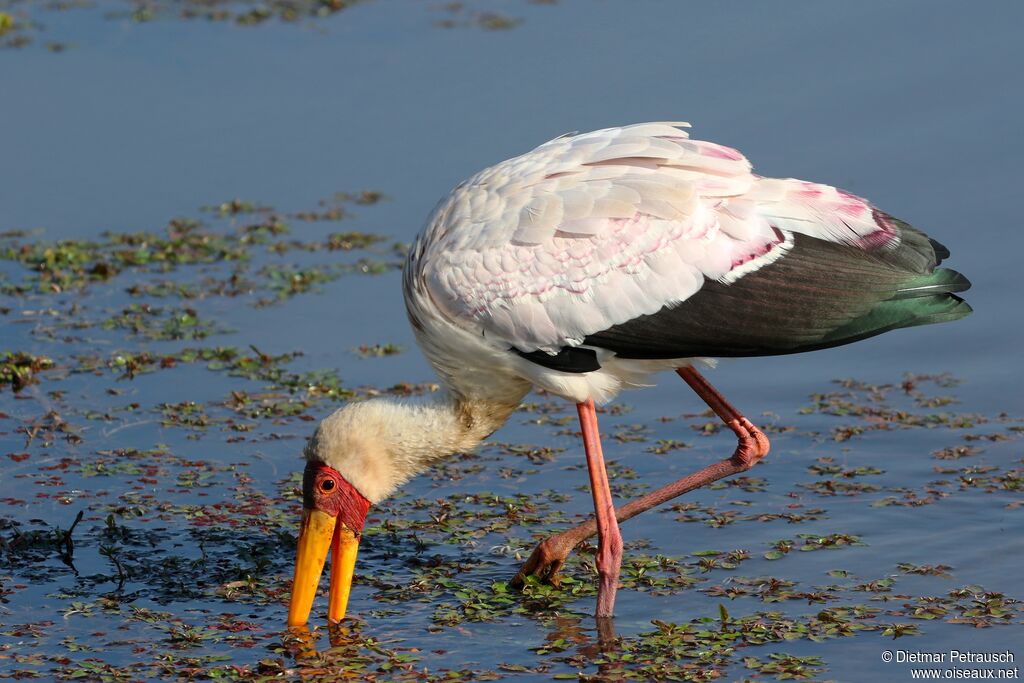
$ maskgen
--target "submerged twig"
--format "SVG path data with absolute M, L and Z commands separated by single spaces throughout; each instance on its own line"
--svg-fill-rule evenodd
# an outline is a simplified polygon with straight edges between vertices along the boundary
M 73 532 L 75 528 L 84 516 L 84 512 L 80 510 L 77 514 L 73 523 L 66 532 L 61 532 L 63 535 L 61 542 L 64 548 L 60 555 L 61 560 L 74 571 L 77 576 L 78 572 L 73 563 L 74 544 L 73 539 Z

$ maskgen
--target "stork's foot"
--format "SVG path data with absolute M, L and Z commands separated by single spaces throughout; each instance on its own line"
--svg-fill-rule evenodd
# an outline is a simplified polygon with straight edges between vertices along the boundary
M 535 577 L 544 583 L 548 583 L 557 587 L 560 583 L 560 577 L 559 573 L 569 555 L 575 547 L 587 537 L 575 532 L 579 529 L 573 529 L 548 538 L 538 544 L 511 582 L 512 587 L 521 587 L 525 584 L 527 577 Z M 596 525 L 594 530 L 591 534 L 596 533 Z
M 766 435 L 746 418 L 742 416 L 726 424 L 737 434 L 738 443 L 733 455 L 731 461 L 744 470 L 749 469 L 762 460 L 770 452 L 770 442 Z
M 559 573 L 570 553 L 585 540 L 597 535 L 596 523 L 592 520 L 583 524 L 546 539 L 538 544 L 511 582 L 512 587 L 520 588 L 524 586 L 528 577 L 535 577 L 544 583 L 559 587 L 561 578 Z M 599 577 L 598 604 L 597 617 L 602 618 L 611 616 L 614 604 L 622 555 L 622 543 L 621 536 L 612 536 L 603 548 L 599 548 L 596 559 Z

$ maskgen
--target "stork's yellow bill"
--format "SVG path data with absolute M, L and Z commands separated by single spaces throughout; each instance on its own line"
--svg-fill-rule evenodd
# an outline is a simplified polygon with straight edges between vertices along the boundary
M 310 461 L 305 469 L 303 485 L 303 513 L 297 548 L 294 579 L 288 617 L 288 626 L 299 626 L 307 624 L 329 551 L 331 556 L 330 589 L 328 607 L 329 622 L 338 623 L 344 618 L 351 589 L 360 536 L 370 503 L 334 469 L 320 462 Z

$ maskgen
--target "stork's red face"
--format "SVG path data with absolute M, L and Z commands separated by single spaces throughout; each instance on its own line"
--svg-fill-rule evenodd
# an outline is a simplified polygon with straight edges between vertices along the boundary
M 329 548 L 332 552 L 332 557 L 328 617 L 331 622 L 339 622 L 344 617 L 349 597 L 360 536 L 370 503 L 334 469 L 320 462 L 310 461 L 304 471 L 303 492 L 304 509 L 298 542 L 294 580 L 288 618 L 288 626 L 299 626 L 307 623 Z

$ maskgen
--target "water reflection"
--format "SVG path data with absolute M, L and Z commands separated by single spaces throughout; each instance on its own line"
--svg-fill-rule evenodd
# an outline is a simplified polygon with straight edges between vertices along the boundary
M 314 636 L 307 625 L 289 627 L 282 635 L 282 640 L 287 652 L 299 664 L 319 657 L 316 645 L 319 636 Z

